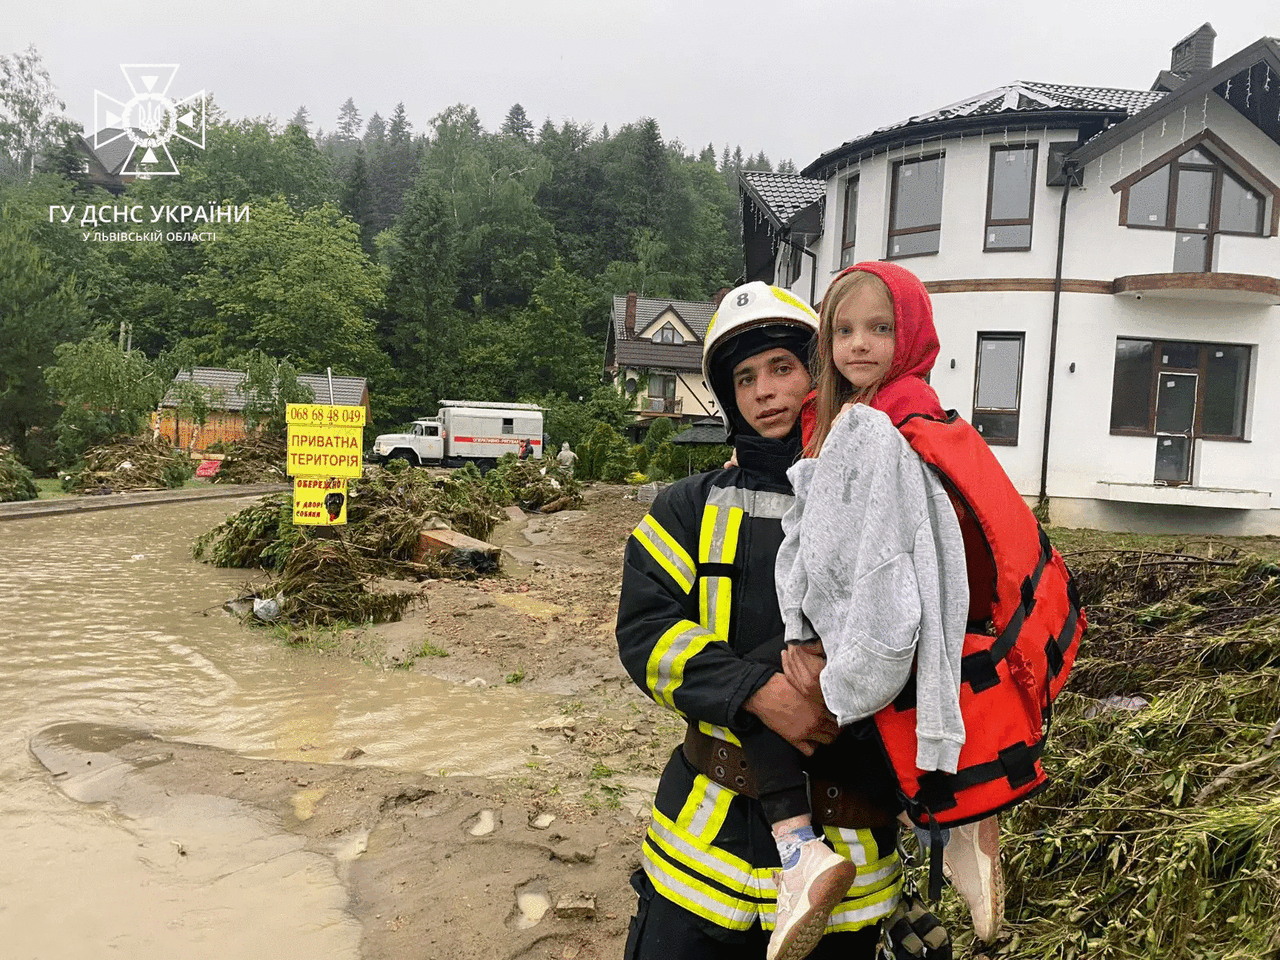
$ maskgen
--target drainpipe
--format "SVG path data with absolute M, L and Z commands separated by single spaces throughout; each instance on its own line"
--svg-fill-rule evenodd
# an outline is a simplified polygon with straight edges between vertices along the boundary
M 1069 160 L 1064 166 L 1067 181 L 1063 188 L 1058 229 L 1058 241 L 1054 284 L 1045 415 L 1040 484 L 1036 513 L 1043 523 L 1048 521 L 1047 476 L 1051 427 L 1051 419 L 1056 361 L 1056 356 L 1062 287 L 1067 207 L 1071 187 L 1075 184 L 1075 163 Z

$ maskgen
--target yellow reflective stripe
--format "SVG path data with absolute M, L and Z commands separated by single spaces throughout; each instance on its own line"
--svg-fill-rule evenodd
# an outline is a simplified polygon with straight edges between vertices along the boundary
M 729 508 L 721 555 L 721 562 L 732 564 L 735 560 L 741 524 L 745 514 L 740 508 Z
M 676 820 L 676 828 L 681 830 L 707 844 L 712 842 L 722 827 L 731 801 L 736 794 L 699 774 Z
M 646 873 L 656 889 L 661 895 L 692 913 L 720 926 L 735 930 L 749 929 L 756 921 L 757 911 L 754 904 L 729 897 L 694 877 L 688 874 L 670 869 L 668 865 L 654 857 L 648 857 L 645 864 Z
M 712 542 L 716 525 L 720 512 L 718 507 L 708 504 L 704 509 L 701 521 L 698 554 L 700 562 L 706 562 L 710 559 L 712 550 Z
M 694 563 L 689 555 L 652 515 L 647 515 L 636 528 L 633 534 L 635 538 L 686 594 L 691 591 L 696 577 Z
M 896 882 L 875 893 L 860 897 L 855 901 L 844 901 L 833 911 L 827 926 L 828 932 L 840 932 L 857 930 L 879 921 L 891 914 L 898 901 L 901 892 L 902 880 L 900 874 Z
M 673 695 L 682 683 L 685 663 L 718 637 L 689 620 L 681 620 L 668 629 L 658 641 L 650 655 L 647 665 L 647 684 L 654 699 L 673 709 L 677 709 Z
M 699 563 L 733 563 L 744 513 L 740 507 L 708 505 L 704 510 L 699 537 Z M 720 576 L 701 577 L 699 584 L 700 620 L 721 639 L 728 640 L 732 609 L 732 579 Z
M 757 887 L 759 879 L 756 870 L 744 860 L 708 843 L 702 842 L 690 835 L 654 807 L 647 840 L 666 853 L 669 859 L 732 890 L 746 891 Z M 762 872 L 767 875 L 772 872 L 767 869 Z
M 741 741 L 729 728 L 713 724 L 706 721 L 698 721 L 698 727 L 700 731 L 707 735 L 718 739 L 723 740 L 736 746 L 741 746 Z

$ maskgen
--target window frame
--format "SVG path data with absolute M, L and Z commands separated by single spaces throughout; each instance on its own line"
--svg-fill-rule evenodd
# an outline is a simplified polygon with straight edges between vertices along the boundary
M 902 168 L 909 164 L 915 165 L 935 161 L 942 161 L 943 184 L 945 189 L 945 150 L 930 154 L 914 157 L 903 157 L 893 162 L 890 174 L 890 194 L 889 217 L 886 250 L 886 260 L 897 260 L 923 256 L 936 256 L 940 251 L 940 242 L 942 211 L 942 205 L 940 201 L 938 223 L 900 229 L 896 227 L 897 213 L 897 202 Z M 892 250 L 895 237 L 935 232 L 938 234 L 938 250 L 894 254 Z
M 989 163 L 988 188 L 984 233 L 984 252 L 1024 252 L 1031 250 L 1034 231 L 1034 216 L 1036 189 L 1036 175 L 1038 168 L 1038 143 L 1030 142 L 1018 144 L 998 144 L 991 147 Z M 992 219 L 992 212 L 994 198 L 995 174 L 997 167 L 997 154 L 1006 152 L 1031 150 L 1031 174 L 1029 180 L 1027 206 L 1028 213 L 1025 218 L 1011 219 Z M 992 246 L 990 242 L 990 229 L 1004 226 L 1028 226 L 1028 239 L 1025 246 Z
M 980 434 L 989 446 L 1017 446 L 1019 441 L 1021 414 L 1021 391 L 1025 361 L 1025 332 L 1013 331 L 981 331 L 977 333 L 976 344 L 973 397 L 970 422 L 978 430 L 980 415 L 987 414 L 1005 416 L 1012 414 L 1014 419 L 1013 437 L 989 437 L 979 429 Z M 1015 392 L 1016 406 L 1010 408 L 978 407 L 978 399 L 981 382 L 981 366 L 983 346 L 986 341 L 1012 341 L 1018 343 L 1018 353 Z
M 844 181 L 844 194 L 842 206 L 842 226 L 841 245 L 839 253 L 839 261 L 840 269 L 844 269 L 856 262 L 854 250 L 856 246 L 856 231 L 857 209 L 860 185 L 860 174 L 855 174 Z M 850 190 L 853 190 L 854 207 L 851 225 L 849 214 L 849 204 Z
M 1148 342 L 1152 344 L 1152 362 L 1147 394 L 1147 429 L 1111 426 L 1109 413 L 1109 434 L 1115 436 L 1156 437 L 1156 430 L 1157 383 L 1161 374 L 1194 373 L 1199 377 L 1191 438 L 1196 439 L 1229 442 L 1248 442 L 1247 426 L 1250 409 L 1249 394 L 1256 345 L 1239 343 L 1196 341 L 1134 336 L 1116 336 L 1117 349 L 1121 341 Z M 1246 350 L 1246 361 L 1243 369 L 1242 398 L 1239 435 L 1207 434 L 1203 432 L 1204 407 L 1209 384 L 1208 370 L 1209 352 L 1217 348 L 1240 348 Z M 1197 364 L 1193 367 L 1167 365 L 1158 360 L 1165 345 L 1197 348 Z M 1115 352 L 1113 351 L 1112 388 L 1112 406 L 1114 402 L 1115 384 Z
M 1126 229 L 1153 230 L 1207 236 L 1204 272 L 1212 272 L 1217 235 L 1265 238 L 1276 236 L 1280 229 L 1280 189 L 1211 131 L 1205 129 L 1111 186 L 1112 191 L 1120 195 L 1118 224 Z M 1179 173 L 1180 169 L 1210 171 L 1213 175 L 1210 197 L 1210 218 L 1206 229 L 1177 227 L 1176 220 Z M 1228 177 L 1240 187 L 1257 194 L 1260 200 L 1256 231 L 1225 230 L 1220 228 L 1223 185 Z M 1131 189 L 1137 184 L 1163 171 L 1167 177 L 1164 223 L 1158 224 L 1128 222 Z M 1193 161 L 1183 164 L 1180 159 L 1194 150 L 1210 158 L 1208 163 Z M 1268 219 L 1268 199 L 1271 209 Z
M 651 342 L 672 345 L 680 345 L 685 342 L 683 337 L 671 322 L 667 320 L 654 334 L 651 338 Z M 670 330 L 670 336 L 663 338 L 663 334 Z

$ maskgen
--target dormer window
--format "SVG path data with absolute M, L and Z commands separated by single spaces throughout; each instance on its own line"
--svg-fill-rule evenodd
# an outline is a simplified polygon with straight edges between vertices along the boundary
M 1266 195 L 1276 189 L 1248 167 L 1264 188 L 1251 183 L 1236 169 L 1247 166 L 1213 135 L 1207 132 L 1116 185 L 1121 195 L 1120 224 L 1129 228 L 1171 230 L 1177 233 L 1173 272 L 1210 272 L 1213 268 L 1214 237 L 1219 234 L 1265 236 Z M 1226 164 L 1220 156 L 1232 156 L 1236 170 Z
M 651 341 L 655 343 L 672 344 L 683 344 L 683 338 L 677 329 L 671 323 L 665 323 L 653 336 Z

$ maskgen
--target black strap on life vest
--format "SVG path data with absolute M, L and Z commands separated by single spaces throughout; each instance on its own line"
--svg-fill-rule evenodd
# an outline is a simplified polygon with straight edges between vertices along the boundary
M 999 683 L 997 666 L 1008 654 L 1015 644 L 1026 620 L 1035 606 L 1035 596 L 1041 577 L 1052 556 L 1052 546 L 1043 528 L 1038 528 L 1041 550 L 1036 569 L 1022 582 L 1020 603 L 997 639 L 988 650 L 978 651 L 962 658 L 961 667 L 961 680 L 969 683 L 974 692 L 980 692 Z
M 920 787 L 916 805 L 931 815 L 957 806 L 956 794 L 972 787 L 1005 777 L 1014 790 L 1031 782 L 1037 777 L 1035 765 L 1043 753 L 1044 740 L 1031 745 L 1019 742 L 1000 751 L 995 760 L 963 768 L 953 775 L 936 770 L 922 774 L 919 779 Z

